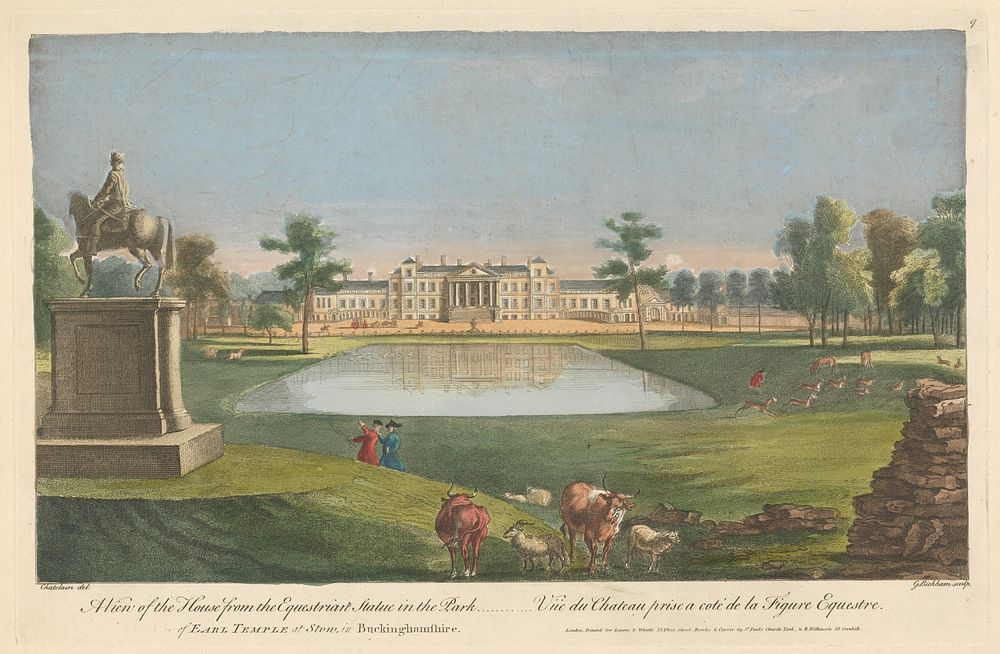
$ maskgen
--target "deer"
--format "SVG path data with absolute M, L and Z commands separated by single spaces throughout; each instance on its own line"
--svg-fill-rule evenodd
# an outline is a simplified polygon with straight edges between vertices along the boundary
M 939 354 L 937 357 L 937 364 L 947 366 L 951 366 L 952 364 L 949 360 L 943 359 Z
M 823 380 L 825 385 L 831 386 L 835 388 L 843 388 L 847 380 L 847 376 L 846 375 L 836 379 Z
M 862 390 L 855 393 L 856 395 L 861 396 L 865 396 L 869 395 L 871 391 L 870 386 L 865 385 Z
M 772 417 L 778 417 L 770 411 L 770 407 L 778 401 L 775 397 L 771 397 L 763 402 L 757 402 L 751 399 L 747 399 L 742 407 L 738 408 L 734 417 L 737 417 L 744 411 L 751 408 L 756 410 L 765 415 Z
M 860 355 L 860 362 L 863 369 L 873 369 L 872 356 L 870 351 L 863 351 Z
M 815 412 L 815 408 L 812 406 L 812 402 L 817 399 L 817 395 L 811 394 L 805 399 L 797 399 L 793 398 L 789 400 L 788 405 L 801 406 L 809 409 Z
M 860 378 L 855 381 L 855 385 L 859 387 L 869 387 L 874 384 L 875 379 L 867 378 Z
M 805 383 L 801 384 L 799 388 L 805 390 L 809 391 L 812 393 L 816 393 L 820 392 L 823 386 L 824 382 L 822 379 L 814 383 Z
M 953 367 L 953 369 L 958 369 L 962 366 L 961 357 L 958 357 L 957 361 L 956 362 Z
M 835 370 L 837 366 L 836 358 L 832 356 L 823 356 L 815 360 L 811 363 L 809 368 L 811 374 L 815 374 L 817 370 L 823 367 L 829 367 Z
M 902 390 L 903 382 L 899 380 L 897 383 L 891 384 L 886 388 L 891 391 L 898 391 Z M 868 389 L 867 385 L 865 388 Z

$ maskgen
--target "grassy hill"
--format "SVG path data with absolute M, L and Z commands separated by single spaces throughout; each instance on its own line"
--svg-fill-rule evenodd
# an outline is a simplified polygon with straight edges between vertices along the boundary
M 440 580 L 448 576 L 449 557 L 433 530 L 434 520 L 448 485 L 350 460 L 285 449 L 228 444 L 222 458 L 177 480 L 101 480 L 45 479 L 38 481 L 39 579 L 59 581 L 156 581 L 323 582 L 349 580 Z M 505 529 L 518 520 L 532 517 L 505 503 L 480 493 L 475 502 L 487 507 L 491 516 L 491 536 L 483 546 L 479 574 L 485 579 L 507 578 L 520 564 L 509 543 L 499 539 Z M 554 533 L 550 528 L 538 525 L 535 533 Z

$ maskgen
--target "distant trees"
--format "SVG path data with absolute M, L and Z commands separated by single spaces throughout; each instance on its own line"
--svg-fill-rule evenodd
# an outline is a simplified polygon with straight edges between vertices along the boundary
M 804 315 L 809 325 L 809 335 L 810 347 L 815 345 L 814 335 L 817 318 L 820 326 L 821 345 L 827 346 L 827 326 L 831 313 L 833 296 L 830 269 L 833 264 L 836 250 L 850 241 L 850 230 L 857 221 L 857 215 L 844 201 L 825 196 L 818 196 L 811 220 L 800 217 L 788 220 L 779 235 L 775 250 L 778 255 L 791 257 L 792 267 L 790 272 L 777 274 L 775 288 L 780 305 Z
M 252 328 L 266 331 L 269 338 L 269 344 L 273 344 L 273 331 L 276 327 L 285 330 L 291 330 L 293 322 L 293 318 L 291 314 L 278 304 L 269 303 L 258 306 L 250 318 L 249 324 Z
M 941 301 L 941 309 L 946 315 L 941 318 L 950 323 L 955 335 L 955 345 L 960 347 L 963 343 L 963 317 L 966 305 L 966 207 L 964 190 L 952 193 L 937 194 L 932 200 L 932 208 L 935 214 L 918 227 L 917 240 L 919 247 L 937 252 L 945 285 L 945 294 Z
M 683 309 L 688 309 L 695 304 L 698 288 L 698 280 L 690 269 L 681 269 L 674 278 L 671 288 L 671 300 L 674 305 L 682 310 L 681 317 L 681 327 L 683 332 L 685 323 Z
M 302 353 L 309 353 L 308 330 L 313 289 L 318 287 L 333 291 L 339 290 L 342 285 L 334 279 L 339 275 L 345 278 L 352 270 L 350 261 L 330 258 L 337 233 L 325 227 L 320 217 L 306 213 L 288 215 L 285 220 L 284 233 L 285 238 L 265 237 L 260 240 L 261 249 L 296 255 L 289 261 L 276 267 L 272 270 L 279 279 L 290 281 L 290 287 L 286 292 L 286 297 L 302 306 Z
M 892 303 L 888 300 L 895 285 L 891 275 L 903 265 L 904 258 L 915 249 L 917 241 L 917 227 L 915 222 L 908 217 L 899 215 L 889 209 L 876 209 L 863 215 L 860 219 L 864 226 L 863 233 L 871 254 L 869 267 L 879 333 L 883 331 L 883 314 L 886 318 L 889 332 L 894 334 Z
M 666 288 L 665 278 L 668 271 L 666 265 L 653 268 L 641 267 L 651 257 L 652 251 L 649 245 L 650 241 L 662 238 L 662 228 L 646 222 L 644 214 L 633 212 L 625 212 L 620 215 L 620 223 L 609 217 L 603 224 L 618 237 L 613 240 L 602 238 L 595 243 L 595 247 L 609 249 L 624 256 L 610 258 L 592 269 L 596 278 L 610 281 L 608 288 L 616 293 L 619 301 L 626 301 L 630 295 L 635 295 L 640 338 L 640 349 L 644 351 L 646 344 L 642 300 L 639 294 L 639 286 L 644 285 L 655 289 Z
M 34 228 L 33 273 L 34 332 L 36 345 L 44 345 L 50 342 L 51 334 L 50 312 L 45 302 L 57 297 L 70 297 L 78 295 L 83 285 L 77 280 L 67 257 L 61 254 L 70 244 L 70 239 L 60 223 L 46 214 L 40 207 L 35 207 L 33 212 Z
M 890 297 L 891 301 L 905 320 L 918 320 L 929 316 L 935 346 L 939 345 L 939 332 L 941 312 L 948 293 L 946 274 L 943 270 L 939 253 L 931 249 L 916 249 L 905 257 L 902 267 L 893 273 L 894 288 Z
M 770 304 L 773 300 L 774 275 L 771 270 L 764 268 L 756 268 L 750 272 L 747 284 L 747 300 L 752 306 L 754 303 L 757 307 L 758 319 L 758 333 L 762 335 L 761 320 L 761 309 L 763 305 Z
M 195 234 L 178 238 L 175 243 L 176 257 L 176 266 L 167 272 L 166 278 L 177 295 L 188 302 L 188 331 L 191 338 L 198 338 L 198 323 L 200 318 L 204 331 L 206 303 L 210 300 L 221 302 L 228 300 L 229 286 L 229 277 L 210 258 L 216 249 L 215 241 L 208 235 Z
M 725 301 L 725 296 L 723 292 L 723 277 L 722 273 L 716 270 L 702 270 L 698 277 L 698 286 L 696 294 L 696 300 L 699 307 L 703 309 L 707 308 L 709 312 L 710 331 L 714 331 L 715 315 L 718 305 Z
M 827 271 L 828 282 L 830 290 L 830 305 L 836 310 L 842 311 L 843 320 L 840 324 L 842 335 L 842 346 L 847 344 L 850 316 L 865 317 L 874 305 L 870 268 L 871 252 L 865 248 L 847 252 L 836 250 Z
M 738 316 L 738 331 L 742 333 L 742 308 L 746 303 L 749 295 L 748 278 L 745 272 L 739 269 L 731 269 L 726 278 L 725 291 L 727 304 L 736 308 Z

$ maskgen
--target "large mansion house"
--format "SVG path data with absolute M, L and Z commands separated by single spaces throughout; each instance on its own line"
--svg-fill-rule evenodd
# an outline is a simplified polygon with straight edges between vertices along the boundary
M 607 287 L 609 283 L 601 280 L 562 280 L 543 258 L 537 256 L 522 263 L 509 264 L 504 256 L 498 264 L 489 258 L 483 263 L 463 263 L 462 258 L 450 264 L 443 255 L 437 265 L 428 265 L 419 256 L 405 259 L 385 280 L 375 280 L 370 272 L 367 280 L 346 280 L 338 291 L 314 289 L 310 322 L 335 322 L 357 318 L 364 319 L 430 320 L 448 322 L 560 319 L 585 319 L 606 322 L 636 322 L 638 318 L 634 295 L 621 302 Z M 697 319 L 694 310 L 673 307 L 667 290 L 640 287 L 644 317 L 648 321 L 692 321 Z M 265 291 L 257 302 L 280 302 L 281 292 Z M 296 319 L 301 320 L 301 313 L 296 311 Z

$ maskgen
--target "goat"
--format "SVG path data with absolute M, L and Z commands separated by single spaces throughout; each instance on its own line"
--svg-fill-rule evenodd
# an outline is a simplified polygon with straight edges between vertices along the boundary
M 553 535 L 529 536 L 524 533 L 523 527 L 535 524 L 520 519 L 503 534 L 503 538 L 509 538 L 513 547 L 523 561 L 523 570 L 527 570 L 529 561 L 533 571 L 535 567 L 534 558 L 548 558 L 545 570 L 550 568 L 554 560 L 558 560 L 560 564 L 559 573 L 569 562 L 564 543 L 560 537 Z
M 677 531 L 658 532 L 645 525 L 635 525 L 629 530 L 627 555 L 624 567 L 628 570 L 631 559 L 636 550 L 650 554 L 651 560 L 647 573 L 658 572 L 658 558 L 680 540 Z

